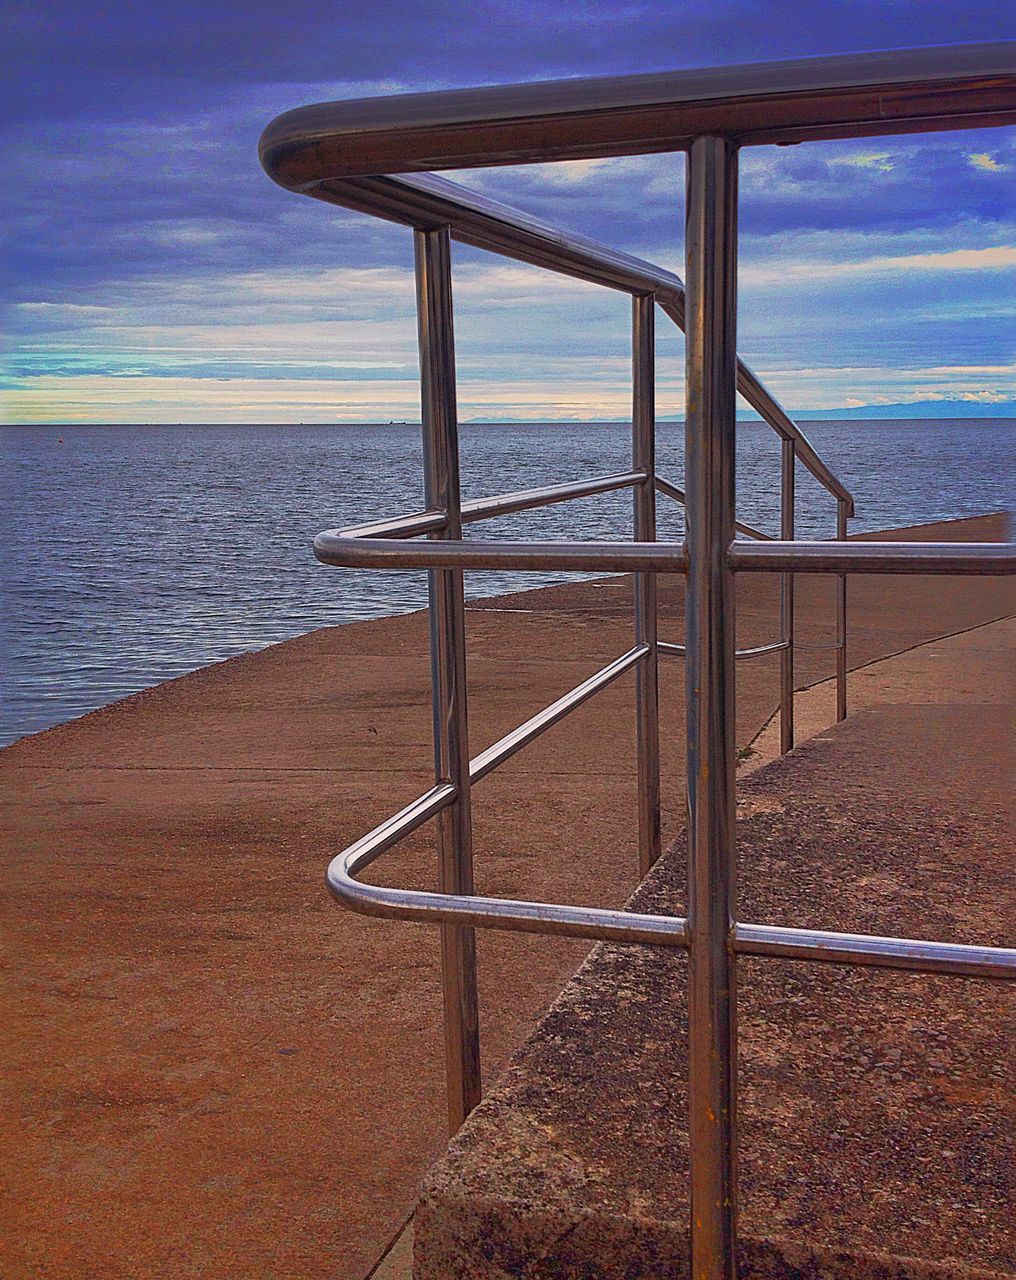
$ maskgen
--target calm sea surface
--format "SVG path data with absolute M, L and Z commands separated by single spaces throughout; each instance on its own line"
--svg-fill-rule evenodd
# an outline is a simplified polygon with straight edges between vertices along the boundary
M 0 744 L 31 733 L 200 666 L 326 625 L 418 609 L 426 603 L 425 573 L 342 571 L 317 565 L 308 542 L 320 530 L 422 507 L 419 426 L 354 426 L 0 427 L 0 499 L 4 524 L 0 570 Z M 852 532 L 973 515 L 1011 506 L 1016 421 L 1011 420 L 822 422 L 804 425 L 819 451 L 857 497 Z M 628 469 L 630 429 L 620 424 L 466 426 L 462 430 L 464 496 L 479 496 Z M 483 537 L 622 538 L 629 536 L 631 495 L 625 491 L 502 519 L 483 525 Z M 775 534 L 779 487 L 779 441 L 765 426 L 752 424 L 739 428 L 739 516 Z M 803 469 L 797 492 L 800 536 L 827 537 L 834 533 L 835 505 Z M 564 580 L 567 575 L 468 574 L 469 594 L 479 596 Z M 659 424 L 659 470 L 680 484 L 679 424 Z M 679 507 L 661 498 L 660 537 L 678 537 L 682 531 Z

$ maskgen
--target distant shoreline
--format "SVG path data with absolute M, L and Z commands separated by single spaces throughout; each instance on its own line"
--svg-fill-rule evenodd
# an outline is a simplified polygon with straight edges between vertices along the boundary
M 58 429 L 70 431 L 81 428 L 200 428 L 205 427 L 246 429 L 305 428 L 379 428 L 398 427 L 421 428 L 419 420 L 381 421 L 323 421 L 236 422 L 52 422 L 0 423 L 0 429 Z M 934 414 L 877 415 L 856 411 L 802 411 L 789 415 L 799 423 L 812 423 L 830 426 L 883 423 L 895 425 L 909 424 L 927 427 L 941 424 L 953 427 L 963 424 L 982 425 L 987 422 L 1016 423 L 1016 408 L 1007 413 L 967 413 L 951 416 L 942 413 Z M 610 427 L 630 425 L 630 419 L 460 419 L 460 428 L 485 427 L 538 427 L 545 429 L 560 427 Z M 767 426 L 764 420 L 756 416 L 738 414 L 737 426 Z M 657 415 L 657 425 L 683 425 L 684 418 L 667 415 Z

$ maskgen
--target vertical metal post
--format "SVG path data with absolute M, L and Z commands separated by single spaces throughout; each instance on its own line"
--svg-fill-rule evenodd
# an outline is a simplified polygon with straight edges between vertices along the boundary
M 640 878 L 645 876 L 661 854 L 659 713 L 657 631 L 657 576 L 640 572 L 634 576 L 635 643 L 649 645 L 649 652 L 636 668 L 637 765 L 638 789 L 639 860 Z M 632 323 L 633 409 L 632 470 L 645 471 L 646 479 L 634 487 L 634 537 L 636 541 L 656 541 L 655 462 L 655 295 L 633 296 Z
M 837 721 L 843 721 L 847 715 L 847 575 L 840 574 L 837 581 L 837 601 L 836 606 L 837 618 L 836 685 Z M 845 502 L 837 500 L 837 540 L 845 540 L 847 535 L 847 507 Z
M 443 893 L 472 894 L 473 882 L 466 677 L 463 572 L 459 569 L 429 570 L 429 609 L 436 779 L 453 783 L 457 791 L 456 801 L 438 816 L 439 887 Z M 447 530 L 432 536 L 461 539 L 461 518 L 449 230 L 414 231 L 421 382 L 426 507 L 447 512 Z M 449 1126 L 453 1134 L 481 1097 L 475 937 L 474 929 L 445 923 L 440 930 Z
M 691 1274 L 694 1280 L 732 1280 L 736 1275 L 736 969 L 730 940 L 735 913 L 735 590 L 727 552 L 735 534 L 736 285 L 737 235 L 737 147 L 728 139 L 706 136 L 692 142 L 688 167 L 686 229 L 687 400 L 685 461 L 689 566 L 686 599 L 686 668 L 690 963 L 689 982 L 689 1120 L 691 1159 Z
M 782 574 L 780 584 L 781 639 L 789 646 L 781 651 L 780 690 L 780 727 L 781 753 L 785 754 L 794 748 L 794 680 L 795 578 L 793 574 Z M 794 440 L 783 439 L 781 455 L 781 539 L 793 540 L 795 536 L 795 470 L 796 452 Z

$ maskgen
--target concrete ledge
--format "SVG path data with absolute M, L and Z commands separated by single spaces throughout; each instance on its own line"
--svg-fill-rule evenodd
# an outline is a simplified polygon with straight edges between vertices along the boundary
M 432 759 L 426 615 L 416 614 L 330 628 L 177 679 L 0 750 L 0 926 L 10 958 L 0 989 L 5 1107 L 0 1143 L 3 1280 L 136 1280 L 137 1276 L 205 1280 L 262 1275 L 364 1280 L 411 1210 L 423 1172 L 446 1146 L 437 930 L 337 912 L 321 885 L 329 857 L 431 785 Z M 634 721 L 631 681 L 619 681 L 485 782 L 474 809 L 478 885 L 491 894 L 619 906 L 635 876 Z M 618 578 L 556 586 L 474 603 L 468 610 L 471 741 L 478 751 L 631 645 L 631 581 Z M 1003 579 L 859 578 L 850 582 L 851 667 L 1013 611 L 1012 583 Z M 587 954 L 583 942 L 484 933 L 480 943 L 485 1068 L 496 1071 Z M 683 783 L 683 677 L 679 663 L 666 664 L 662 682 L 666 818 L 678 821 Z M 754 738 L 775 705 L 778 659 L 772 655 L 738 667 L 738 745 Z M 756 645 L 776 635 L 776 584 L 746 574 L 738 584 L 739 643 Z M 800 581 L 796 607 L 801 640 L 828 641 L 833 617 L 830 579 Z M 971 541 L 1006 538 L 1007 517 L 990 516 L 885 533 L 884 537 Z M 423 831 L 383 865 L 395 882 L 434 885 L 433 834 Z M 668 638 L 680 640 L 684 582 L 667 575 L 659 585 Z M 809 684 L 830 674 L 831 654 L 799 654 L 798 683 Z
M 1012 992 L 1004 985 L 753 959 L 740 964 L 742 1275 L 746 1280 L 948 1280 L 1013 1274 L 1012 1072 L 1003 1059 L 1013 1011 Z M 687 1197 L 685 957 L 658 950 L 601 946 L 594 951 L 426 1181 L 416 1215 L 416 1280 L 536 1280 L 668 1280 L 687 1275 Z M 862 712 L 744 782 L 739 810 L 742 916 L 752 920 L 999 944 L 1011 926 L 1011 823 L 1005 812 L 1007 762 L 1012 756 L 1011 713 L 1002 705 L 919 705 L 915 703 Z M 988 699 L 1001 695 L 1003 650 L 985 640 L 979 661 L 964 638 L 934 644 L 928 679 L 953 688 L 958 671 Z M 682 911 L 685 856 L 676 847 L 631 900 L 640 910 Z

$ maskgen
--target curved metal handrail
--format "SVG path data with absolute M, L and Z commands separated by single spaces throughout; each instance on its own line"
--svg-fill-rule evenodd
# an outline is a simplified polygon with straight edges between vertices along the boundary
M 357 878 L 367 867 L 453 803 L 458 795 L 453 784 L 442 781 L 333 858 L 326 872 L 327 889 L 343 906 L 370 916 L 573 937 L 631 945 L 663 945 L 688 949 L 690 936 L 686 918 L 528 900 L 501 899 L 472 894 L 452 894 L 365 884 Z M 1016 979 L 1016 949 L 886 937 L 738 922 L 731 929 L 728 946 L 738 954 L 1010 981 Z
M 327 890 L 344 906 L 366 916 L 572 937 L 634 945 L 663 945 L 687 949 L 691 941 L 687 919 L 613 909 L 369 885 L 356 878 L 374 861 L 455 801 L 455 786 L 446 782 L 436 785 L 331 860 L 326 873 Z M 1016 949 L 737 922 L 731 929 L 727 945 L 736 954 L 1008 981 L 1016 980 Z
M 663 542 L 629 543 L 570 541 L 467 541 L 450 539 L 416 544 L 402 539 L 351 536 L 341 530 L 329 530 L 315 536 L 312 546 L 316 558 L 323 563 L 336 566 L 384 569 L 428 568 L 488 569 L 601 573 L 658 572 L 685 573 L 687 565 L 687 553 L 684 544 Z
M 578 79 L 381 97 L 305 106 L 281 115 L 266 127 L 259 144 L 262 164 L 275 181 L 294 191 L 337 177 L 652 153 L 686 148 L 696 136 L 732 136 L 742 145 L 975 127 L 1012 121 L 1014 44 L 1000 42 L 872 52 L 617 77 Z
M 686 573 L 688 559 L 685 544 L 665 542 L 629 543 L 567 541 L 553 542 L 494 542 L 451 540 L 413 544 L 398 539 L 357 537 L 335 530 L 321 533 L 313 541 L 314 555 L 323 563 L 346 567 L 371 567 L 381 569 L 436 568 L 666 573 Z M 727 550 L 729 567 L 739 572 L 835 574 L 858 573 L 960 576 L 1004 576 L 1016 573 L 1016 548 L 1011 544 L 895 542 L 817 542 L 772 540 L 765 543 L 733 542 Z
M 684 329 L 684 288 L 678 276 L 576 234 L 564 231 L 423 170 L 683 149 L 694 136 L 715 132 L 736 136 L 741 144 L 946 128 L 963 128 L 1014 121 L 1013 41 L 732 66 L 696 71 L 383 97 L 303 107 L 280 116 L 265 128 L 258 147 L 267 175 L 287 189 L 421 229 L 445 226 L 463 242 L 630 293 L 654 293 L 666 313 Z M 767 423 L 798 446 L 801 462 L 853 513 L 853 498 L 749 367 L 738 361 L 738 390 Z M 468 138 L 477 138 L 480 152 L 470 151 Z M 524 144 L 527 128 L 532 130 L 533 145 Z
M 365 915 L 438 923 L 449 922 L 465 925 L 618 942 L 686 947 L 688 943 L 687 922 L 681 917 L 638 915 L 616 910 L 522 900 L 514 900 L 365 885 L 355 877 L 395 844 L 452 803 L 456 797 L 455 787 L 447 783 L 437 785 L 333 859 L 326 872 L 326 884 L 332 895 L 344 905 Z

